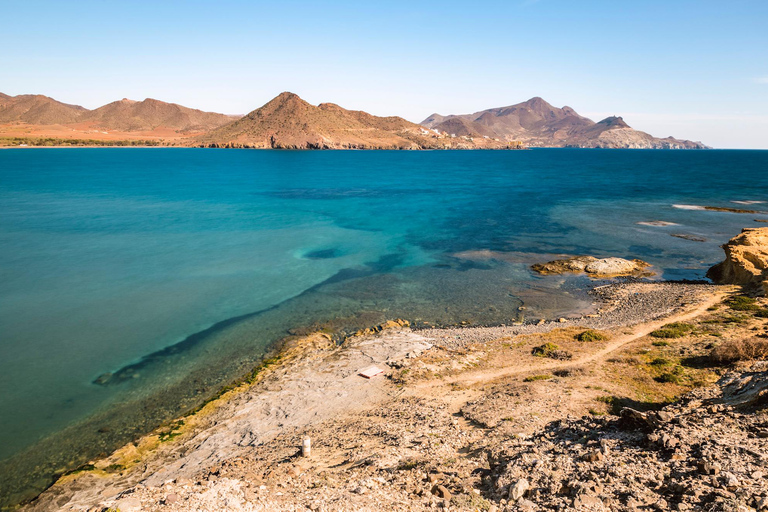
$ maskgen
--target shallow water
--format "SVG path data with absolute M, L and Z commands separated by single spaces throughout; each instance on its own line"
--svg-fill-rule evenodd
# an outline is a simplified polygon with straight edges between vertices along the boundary
M 721 243 L 767 214 L 741 214 L 674 207 L 688 205 L 768 210 L 768 204 L 743 202 L 768 200 L 768 151 L 641 151 L 619 150 L 444 151 L 426 152 L 348 151 L 329 152 L 95 148 L 0 151 L 0 492 L 5 503 L 32 494 L 49 483 L 53 474 L 109 450 L 196 405 L 259 362 L 266 348 L 294 329 L 320 325 L 346 332 L 400 316 L 423 324 L 506 323 L 521 319 L 518 307 L 524 303 L 526 319 L 557 316 L 588 305 L 585 277 L 538 277 L 527 268 L 555 254 L 589 254 L 641 258 L 655 265 L 660 278 L 702 278 L 707 267 L 722 258 Z M 655 219 L 675 224 L 664 226 L 638 225 Z M 706 240 L 701 242 L 670 235 L 683 235 Z

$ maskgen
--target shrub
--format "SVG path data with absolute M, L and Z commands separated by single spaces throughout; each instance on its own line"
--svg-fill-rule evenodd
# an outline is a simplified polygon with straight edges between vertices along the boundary
M 555 351 L 559 350 L 559 346 L 550 342 L 548 342 L 542 345 L 537 346 L 532 349 L 532 355 L 539 357 L 550 357 Z
M 548 374 L 541 374 L 537 375 L 532 375 L 524 378 L 522 382 L 530 382 L 542 380 L 547 380 L 552 378 L 552 375 Z
M 575 336 L 575 339 L 579 341 L 584 342 L 604 341 L 608 339 L 608 337 L 606 334 L 596 330 L 588 329 L 579 334 Z
M 569 360 L 572 358 L 572 354 L 568 351 L 559 349 L 558 345 L 548 342 L 544 344 L 533 348 L 531 353 L 535 356 L 540 357 L 545 357 L 560 360 Z
M 672 372 L 666 372 L 654 378 L 656 381 L 662 383 L 672 383 L 676 384 L 680 383 L 680 377 Z
M 761 309 L 756 303 L 756 299 L 750 297 L 744 296 L 736 296 L 738 297 L 733 297 L 727 301 L 727 305 L 733 310 L 740 311 L 753 311 Z
M 673 338 L 680 338 L 691 332 L 694 328 L 694 326 L 690 324 L 676 322 L 665 325 L 661 328 L 650 333 L 651 336 L 657 338 L 664 338 L 668 339 Z
M 649 364 L 656 366 L 665 366 L 671 364 L 671 361 L 665 358 L 661 357 L 656 357 L 658 358 L 653 359 Z
M 660 347 L 667 346 L 670 344 L 668 341 L 662 340 L 658 340 L 656 341 L 655 341 L 651 344 L 654 346 Z
M 730 364 L 742 361 L 747 361 L 768 358 L 768 340 L 755 338 L 725 341 L 714 348 L 710 353 L 710 359 L 717 364 Z

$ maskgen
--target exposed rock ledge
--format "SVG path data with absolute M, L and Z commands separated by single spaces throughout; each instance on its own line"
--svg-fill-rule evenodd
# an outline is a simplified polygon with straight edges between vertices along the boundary
M 568 272 L 584 272 L 593 277 L 611 277 L 635 275 L 651 275 L 645 269 L 651 265 L 639 259 L 629 260 L 613 257 L 599 259 L 592 256 L 576 256 L 571 258 L 556 260 L 541 264 L 536 264 L 531 267 L 534 271 L 544 275 L 556 274 L 560 274 Z
M 749 290 L 768 295 L 768 228 L 744 228 L 741 233 L 722 246 L 726 255 L 726 260 L 708 270 L 707 277 L 719 284 L 734 284 L 741 285 Z

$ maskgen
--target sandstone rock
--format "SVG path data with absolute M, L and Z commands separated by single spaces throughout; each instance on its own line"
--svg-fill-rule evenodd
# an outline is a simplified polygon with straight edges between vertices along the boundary
M 629 260 L 613 257 L 598 259 L 592 256 L 577 256 L 571 258 L 556 260 L 541 264 L 536 264 L 531 267 L 534 271 L 544 275 L 555 274 L 560 274 L 568 272 L 585 272 L 594 277 L 612 277 L 639 274 L 644 269 L 651 265 L 640 260 Z
M 598 260 L 596 257 L 590 256 L 577 256 L 571 258 L 556 260 L 541 264 L 536 264 L 532 266 L 533 270 L 541 274 L 559 274 L 567 272 L 584 272 L 587 265 Z
M 741 285 L 749 289 L 768 295 L 768 228 L 745 228 L 739 235 L 733 238 L 726 244 L 722 246 L 726 255 L 725 261 L 711 268 L 707 273 L 707 277 L 719 284 L 734 284 Z
M 616 276 L 633 274 L 650 265 L 640 260 L 627 260 L 620 258 L 611 257 L 597 260 L 588 264 L 585 268 L 585 272 L 591 275 L 598 276 Z

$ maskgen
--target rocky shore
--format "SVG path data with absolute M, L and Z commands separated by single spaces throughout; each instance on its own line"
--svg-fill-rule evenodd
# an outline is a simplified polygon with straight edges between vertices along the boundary
M 194 414 L 180 419 L 63 479 L 24 508 L 28 510 L 213 511 L 454 510 L 459 511 L 586 510 L 768 510 L 768 368 L 762 360 L 768 359 L 768 299 L 746 295 L 738 286 L 646 281 L 629 278 L 593 289 L 595 311 L 582 317 L 510 326 L 412 330 L 405 321 L 392 321 L 350 337 L 338 347 L 320 333 L 293 342 L 273 364 L 265 364 L 252 383 L 232 389 Z M 372 366 L 384 372 L 369 379 L 359 374 Z M 311 454 L 301 455 L 304 440 L 311 439 Z

